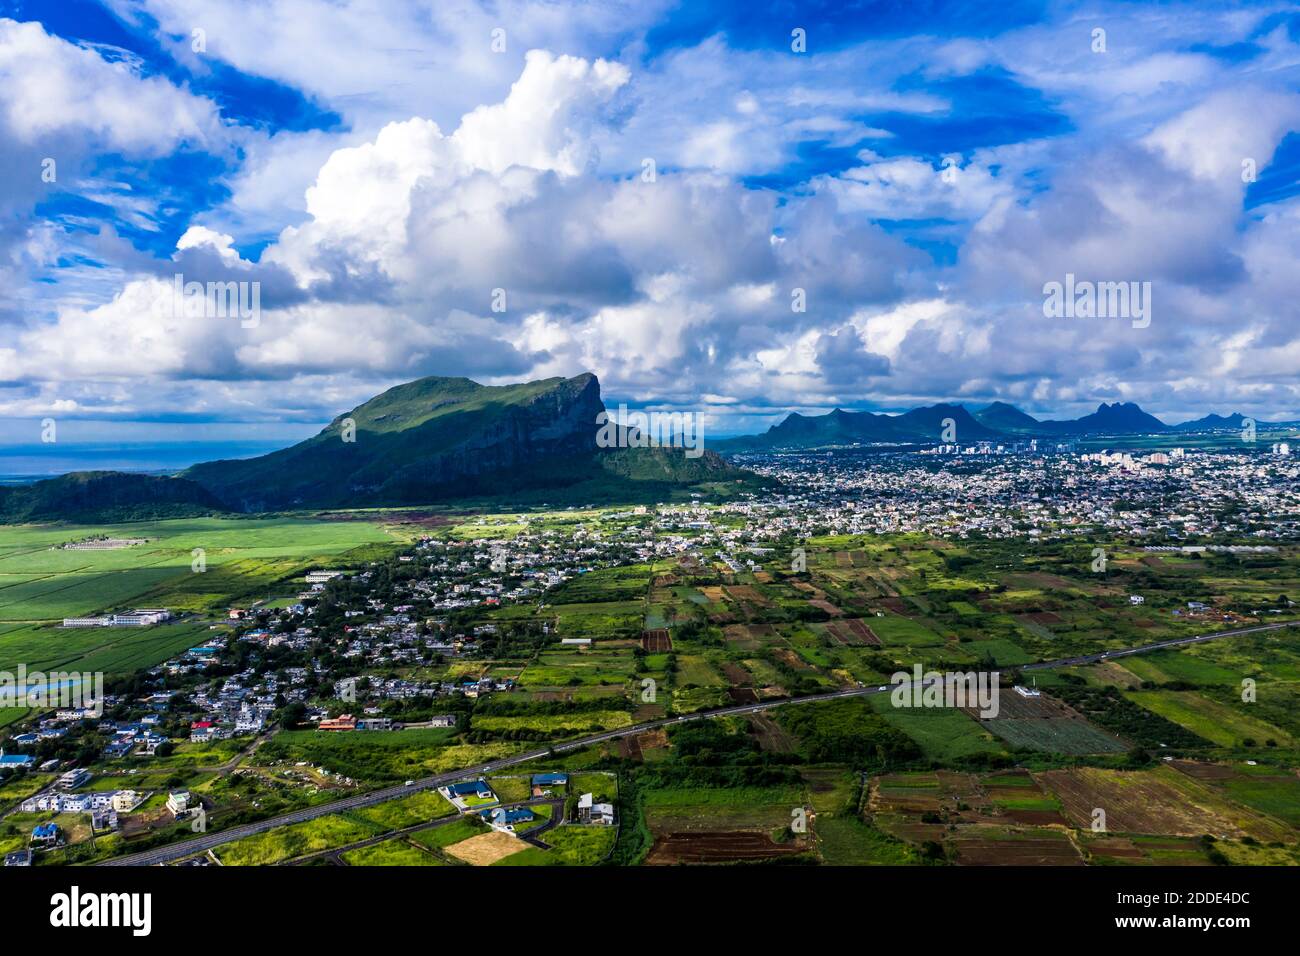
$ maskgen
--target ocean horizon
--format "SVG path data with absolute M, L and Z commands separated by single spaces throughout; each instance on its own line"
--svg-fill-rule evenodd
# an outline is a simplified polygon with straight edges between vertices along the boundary
M 223 440 L 217 441 L 134 442 L 67 442 L 0 445 L 0 484 L 25 484 L 73 472 L 103 470 L 158 474 L 168 474 L 182 470 L 194 464 L 211 460 L 249 458 L 293 445 L 293 440 Z

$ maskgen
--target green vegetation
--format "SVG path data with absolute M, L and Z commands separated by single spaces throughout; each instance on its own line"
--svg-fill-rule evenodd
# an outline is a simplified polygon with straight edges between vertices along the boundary
M 259 763 L 306 761 L 346 777 L 375 784 L 390 783 L 427 776 L 480 763 L 516 752 L 519 746 L 506 743 L 475 745 L 453 743 L 455 731 L 444 729 L 414 729 L 398 731 L 376 731 L 361 733 L 334 733 L 318 731 L 283 731 L 261 748 L 256 755 Z
M 340 857 L 350 866 L 436 866 L 447 865 L 445 860 L 434 854 L 425 851 L 403 839 L 392 839 L 381 843 L 344 852 Z
M 533 847 L 507 857 L 493 864 L 499 866 L 590 866 L 602 862 L 614 846 L 615 834 L 611 828 L 599 826 L 583 826 L 567 825 L 548 831 L 545 836 L 550 849 L 544 851 Z
M 216 854 L 223 865 L 234 866 L 267 865 L 359 841 L 382 832 L 382 828 L 352 818 L 346 815 L 323 816 L 303 823 L 271 830 L 242 839 L 218 848 Z

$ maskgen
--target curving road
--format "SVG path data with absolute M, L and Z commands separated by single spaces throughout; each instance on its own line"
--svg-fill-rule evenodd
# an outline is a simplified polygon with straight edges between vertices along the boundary
M 165 864 L 252 835 L 285 825 L 304 822 L 340 811 L 377 804 L 419 791 L 431 789 L 464 779 L 468 775 L 491 773 L 552 754 L 576 750 L 601 742 L 638 734 L 675 724 L 762 711 L 779 707 L 889 692 L 891 685 L 849 688 L 821 694 L 732 706 L 638 724 L 569 741 L 414 781 L 409 786 L 400 785 L 360 794 L 138 853 L 103 861 L 99 866 L 136 866 Z M 1037 670 L 1085 664 L 1219 639 L 1300 626 L 1300 621 L 1288 621 L 1169 640 L 1095 654 L 1037 662 L 1018 667 L 1021 671 Z

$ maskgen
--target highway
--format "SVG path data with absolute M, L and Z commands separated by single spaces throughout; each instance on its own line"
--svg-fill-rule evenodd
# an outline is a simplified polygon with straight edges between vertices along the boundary
M 890 692 L 891 684 L 843 689 L 828 693 L 727 707 L 638 724 L 569 741 L 414 781 L 409 786 L 400 785 L 360 794 L 179 842 L 102 862 L 99 866 L 136 866 L 165 864 L 249 836 L 282 826 L 304 822 L 340 811 L 377 804 L 419 791 L 433 789 L 474 775 L 491 773 L 551 755 L 580 749 L 598 743 L 683 723 L 758 712 L 780 707 Z M 1271 631 L 1300 625 L 1300 621 L 1287 621 L 1164 641 L 1090 655 L 1044 661 L 1019 666 L 1021 672 L 1101 662 L 1105 660 L 1226 638 Z

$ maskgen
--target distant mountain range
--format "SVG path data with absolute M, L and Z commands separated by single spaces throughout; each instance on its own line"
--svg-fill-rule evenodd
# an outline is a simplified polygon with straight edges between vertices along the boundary
M 739 487 L 758 487 L 763 481 L 707 450 L 693 457 L 680 447 L 635 447 L 630 429 L 613 428 L 617 447 L 598 447 L 598 415 L 605 411 L 596 377 L 588 372 L 570 379 L 556 378 L 508 386 L 485 386 L 464 378 L 428 377 L 394 387 L 339 416 L 313 438 L 259 457 L 201 463 L 170 479 L 114 472 L 77 473 L 0 491 L 0 520 L 103 520 L 215 511 L 256 512 L 298 509 L 427 505 L 507 496 L 511 505 L 664 501 L 707 482 L 716 492 L 724 481 Z
M 172 478 L 104 471 L 74 473 L 28 485 L 0 489 L 0 521 L 121 520 L 228 511 L 257 512 L 320 508 L 411 506 L 504 500 L 508 505 L 657 502 L 706 488 L 715 492 L 755 490 L 767 481 L 729 464 L 719 453 L 878 443 L 941 443 L 947 426 L 956 442 L 1241 430 L 1244 415 L 1211 415 L 1171 427 L 1132 403 L 1101 404 L 1094 413 L 1069 421 L 1039 420 L 1006 403 L 996 402 L 972 412 L 958 404 L 935 404 L 895 415 L 835 410 L 819 417 L 793 413 L 761 435 L 709 441 L 709 450 L 693 457 L 680 448 L 636 446 L 634 430 L 616 426 L 617 447 L 599 447 L 600 415 L 605 410 L 596 376 L 589 374 L 503 386 L 485 386 L 464 378 L 427 377 L 392 388 L 338 417 L 316 435 L 293 446 L 254 458 L 201 463 Z M 1258 427 L 1298 424 L 1257 422 Z
M 897 415 L 836 410 L 821 416 L 809 416 L 794 412 L 762 434 L 713 441 L 712 448 L 722 453 L 823 447 L 833 445 L 883 443 L 943 443 L 947 419 L 952 422 L 950 433 L 958 443 L 987 440 L 1064 439 L 1106 436 L 1152 435 L 1166 433 L 1240 430 L 1245 419 L 1239 412 L 1227 417 L 1214 415 L 1170 426 L 1133 403 L 1101 403 L 1095 412 L 1073 420 L 1038 420 L 1012 405 L 998 401 L 970 413 L 963 405 L 941 404 L 919 407 Z M 1290 426 L 1297 422 L 1257 422 L 1257 427 Z

